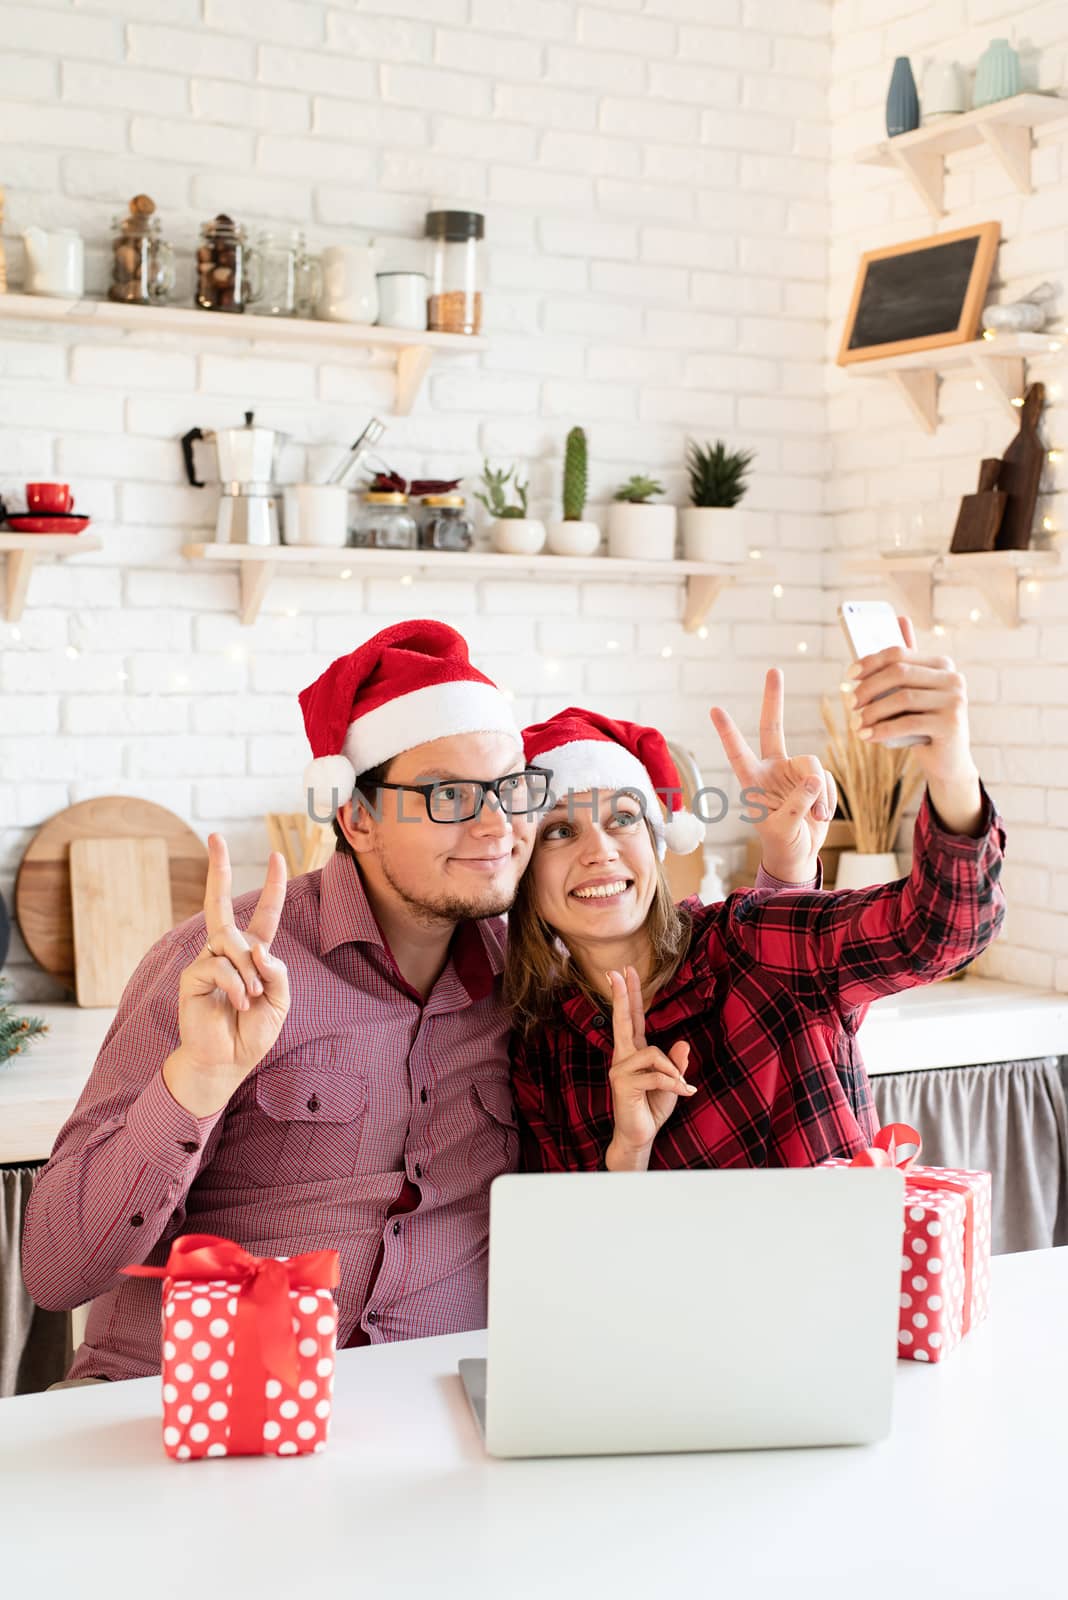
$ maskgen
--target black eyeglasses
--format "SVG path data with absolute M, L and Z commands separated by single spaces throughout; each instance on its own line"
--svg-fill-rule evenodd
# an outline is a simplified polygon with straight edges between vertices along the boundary
M 509 774 L 494 780 L 441 780 L 425 784 L 378 783 L 375 787 L 388 790 L 415 792 L 423 796 L 428 818 L 435 823 L 456 823 L 474 819 L 481 813 L 487 795 L 492 793 L 502 811 L 509 816 L 530 816 L 544 809 L 550 793 L 551 770 L 532 766 L 521 772 Z

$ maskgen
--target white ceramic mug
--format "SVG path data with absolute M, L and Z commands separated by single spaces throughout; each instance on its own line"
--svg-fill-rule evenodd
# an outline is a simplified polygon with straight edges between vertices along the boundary
M 284 489 L 284 540 L 287 545 L 295 544 L 337 548 L 344 548 L 348 543 L 348 513 L 349 491 L 342 485 L 297 484 Z
M 377 274 L 378 303 L 378 325 L 425 331 L 427 324 L 427 277 L 424 273 L 395 271 Z
M 378 313 L 378 299 L 375 269 L 375 252 L 372 246 L 330 246 L 322 252 L 322 288 L 319 305 L 320 318 L 373 325 Z

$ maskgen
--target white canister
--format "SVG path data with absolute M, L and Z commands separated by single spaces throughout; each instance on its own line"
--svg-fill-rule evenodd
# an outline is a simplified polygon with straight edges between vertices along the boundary
M 308 545 L 343 549 L 348 543 L 348 519 L 349 491 L 342 485 L 296 484 L 284 489 L 284 542 L 288 545 Z
M 378 324 L 382 326 L 423 331 L 427 328 L 427 277 L 424 273 L 403 271 L 388 271 L 376 274 L 378 298 Z
M 330 246 L 322 251 L 322 287 L 319 305 L 320 317 L 330 320 L 368 324 L 374 324 L 378 313 L 378 299 L 375 269 L 375 252 L 372 246 Z
M 966 108 L 965 79 L 957 61 L 931 60 L 923 75 L 920 99 L 922 125 L 929 125 L 962 113 Z
M 77 299 L 84 294 L 84 246 L 82 238 L 76 231 L 69 229 L 47 231 L 37 226 L 29 226 L 22 235 L 26 249 L 27 276 L 26 291 L 32 294 Z

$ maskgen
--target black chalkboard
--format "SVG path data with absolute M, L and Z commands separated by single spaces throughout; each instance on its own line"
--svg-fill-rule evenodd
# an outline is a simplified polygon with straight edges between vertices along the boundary
M 959 325 L 979 243 L 976 236 L 869 262 L 848 347 L 852 350 L 954 332 Z
M 996 252 L 1000 231 L 998 223 L 984 223 L 941 236 L 930 236 L 862 256 L 838 359 L 847 362 L 970 340 L 977 337 L 979 318 Z

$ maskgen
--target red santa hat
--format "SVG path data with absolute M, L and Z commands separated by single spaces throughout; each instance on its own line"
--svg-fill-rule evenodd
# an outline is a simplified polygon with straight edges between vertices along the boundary
M 595 788 L 607 793 L 625 789 L 637 791 L 645 803 L 645 813 L 653 829 L 660 859 L 668 849 L 681 854 L 691 853 L 706 838 L 703 822 L 683 805 L 681 780 L 664 738 L 656 729 L 607 717 L 572 706 L 544 722 L 525 728 L 523 736 L 527 763 L 552 769 L 551 785 L 557 801 L 569 791 L 581 793 Z M 669 821 L 663 821 L 661 802 L 668 808 Z
M 430 620 L 414 620 L 388 626 L 348 655 L 335 660 L 317 680 L 300 694 L 299 700 L 313 757 L 304 774 L 305 793 L 311 792 L 317 817 L 332 814 L 353 795 L 357 776 L 418 745 L 451 735 L 489 731 L 521 736 L 511 705 L 501 690 L 471 664 L 465 639 L 448 625 Z

